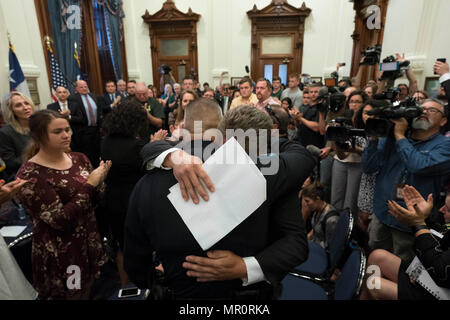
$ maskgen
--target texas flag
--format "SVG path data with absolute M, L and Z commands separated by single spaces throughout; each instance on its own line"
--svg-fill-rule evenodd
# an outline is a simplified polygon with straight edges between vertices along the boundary
M 10 42 L 9 49 L 9 74 L 10 90 L 11 92 L 15 91 L 20 92 L 28 97 L 30 97 L 29 89 L 27 84 L 22 70 L 16 55 L 13 47 Z

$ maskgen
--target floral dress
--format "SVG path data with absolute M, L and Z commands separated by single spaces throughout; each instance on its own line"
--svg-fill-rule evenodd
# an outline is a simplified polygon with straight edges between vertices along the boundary
M 103 250 L 93 208 L 93 204 L 98 193 L 97 189 L 87 183 L 87 179 L 93 168 L 85 155 L 78 153 L 70 153 L 73 164 L 69 170 L 58 170 L 45 167 L 29 161 L 22 166 L 17 175 L 18 177 L 29 181 L 24 186 L 19 196 L 20 200 L 32 217 L 33 225 L 32 265 L 33 269 L 34 285 L 39 294 L 39 299 L 77 299 L 77 297 L 86 297 L 94 280 L 100 275 L 100 267 L 107 261 Z M 79 275 L 77 279 L 77 270 Z

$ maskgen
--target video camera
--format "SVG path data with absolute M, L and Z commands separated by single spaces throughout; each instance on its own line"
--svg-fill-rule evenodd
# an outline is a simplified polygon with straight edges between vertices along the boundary
M 330 83 L 326 83 L 328 89 L 327 91 L 323 90 L 318 96 L 318 100 L 321 101 L 317 106 L 319 112 L 324 113 L 328 111 L 336 113 L 340 110 L 345 106 L 346 96 L 339 88 L 335 86 L 337 82 Z
M 410 65 L 410 61 L 407 60 L 403 62 L 398 62 L 394 56 L 388 56 L 388 57 L 384 59 L 382 64 L 380 64 L 380 70 L 383 71 L 383 76 L 382 74 L 381 80 L 390 80 L 394 81 L 402 76 L 403 71 L 407 70 L 408 69 Z
M 396 105 L 392 104 L 387 105 L 386 107 L 376 108 L 368 112 L 368 115 L 374 116 L 375 118 L 368 119 L 366 126 L 366 135 L 374 137 L 387 137 L 389 134 L 394 124 L 389 120 L 403 118 L 407 119 L 410 124 L 413 119 L 418 117 L 423 114 L 423 110 L 414 98 L 409 98 L 404 101 Z
M 173 69 L 169 66 L 165 64 L 161 65 L 158 69 L 158 71 L 161 75 L 162 74 L 168 75 L 172 70 Z
M 355 142 L 353 138 L 359 136 L 363 137 L 367 135 L 364 129 L 357 129 L 353 127 L 352 119 L 353 111 L 349 110 L 346 117 L 339 117 L 335 119 L 332 123 L 339 125 L 330 125 L 327 130 L 326 134 L 327 140 L 335 142 L 338 147 L 344 150 L 349 150 L 352 146 L 354 149 L 354 144 Z
M 359 65 L 375 65 L 379 63 L 382 50 L 382 46 L 380 45 L 375 45 L 377 46 L 370 47 L 363 51 L 362 54 L 365 58 L 363 62 Z
M 375 94 L 373 98 L 376 100 L 388 100 L 392 103 L 393 103 L 397 100 L 400 93 L 400 90 L 396 87 L 397 88 L 390 89 L 386 91 L 382 92 L 384 93 Z

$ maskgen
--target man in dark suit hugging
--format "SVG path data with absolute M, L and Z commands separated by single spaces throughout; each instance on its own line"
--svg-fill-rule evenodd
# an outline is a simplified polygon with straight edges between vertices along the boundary
M 203 251 L 167 197 L 170 188 L 175 185 L 179 176 L 176 171 L 152 170 L 138 182 L 130 199 L 130 204 L 125 227 L 125 240 L 124 261 L 126 271 L 133 283 L 142 288 L 152 288 L 155 284 L 155 271 L 152 260 L 152 253 L 156 250 L 156 254 L 164 269 L 165 284 L 169 290 L 171 299 L 272 299 L 280 282 L 289 271 L 306 260 L 308 253 L 308 248 L 305 229 L 299 213 L 299 204 L 295 193 L 290 192 L 302 184 L 314 167 L 314 160 L 301 145 L 294 144 L 279 156 L 279 170 L 275 175 L 265 176 L 267 182 L 266 201 L 243 222 L 218 242 L 207 252 Z M 200 99 L 193 102 L 186 108 L 184 128 L 193 133 L 194 121 L 203 121 L 203 132 L 209 129 L 217 128 L 222 117 L 220 108 L 214 101 L 207 99 Z M 229 113 L 221 123 L 224 129 L 237 129 L 236 124 L 241 120 L 240 125 L 243 130 L 257 127 L 258 130 L 272 130 L 273 123 L 269 116 L 253 107 L 241 107 Z M 190 149 L 193 154 L 203 154 L 203 150 L 215 142 L 203 140 L 199 137 L 193 137 L 201 141 L 202 150 L 197 150 L 194 141 L 182 142 L 192 144 Z M 172 156 L 185 152 L 180 150 L 168 155 L 162 166 L 168 168 L 175 168 L 174 161 L 170 160 Z M 289 194 L 293 197 L 285 198 L 282 206 L 273 206 L 276 201 Z M 192 165 L 200 165 L 203 159 L 197 159 Z M 191 156 L 185 153 L 182 158 Z M 150 159 L 144 154 L 144 159 Z

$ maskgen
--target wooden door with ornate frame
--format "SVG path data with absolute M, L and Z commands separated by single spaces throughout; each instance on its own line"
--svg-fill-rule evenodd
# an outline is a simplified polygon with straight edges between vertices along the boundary
M 162 36 L 158 37 L 157 46 L 157 60 L 155 64 L 158 66 L 160 66 L 164 64 L 170 66 L 172 70 L 172 74 L 176 81 L 176 82 L 180 83 L 186 75 L 190 74 L 192 63 L 192 59 L 190 55 L 189 48 L 190 38 L 185 36 L 180 36 Z M 155 78 L 154 83 L 157 82 Z
M 272 82 L 274 76 L 280 77 L 283 85 L 287 85 L 288 78 L 290 74 L 296 71 L 295 68 L 294 63 L 290 63 L 294 60 L 294 47 L 296 34 L 290 33 L 282 35 L 269 32 L 263 32 L 259 34 L 259 46 L 260 50 L 259 55 L 259 62 L 257 68 L 259 77 L 265 76 L 264 77 Z
M 302 65 L 304 30 L 305 19 L 310 15 L 311 11 L 303 2 L 302 8 L 296 8 L 288 4 L 286 0 L 273 0 L 270 5 L 260 10 L 255 5 L 253 9 L 246 13 L 252 21 L 252 51 L 251 64 L 252 68 L 251 73 L 253 80 L 264 76 L 270 80 L 269 76 L 272 72 L 272 77 L 282 75 L 282 82 L 287 84 L 287 77 L 293 73 L 301 74 Z
M 177 82 L 181 82 L 185 76 L 191 75 L 194 79 L 198 80 L 198 59 L 197 36 L 197 23 L 201 16 L 195 13 L 189 8 L 188 13 L 183 13 L 178 10 L 172 0 L 168 0 L 163 4 L 163 8 L 153 15 L 150 15 L 148 11 L 142 17 L 149 26 L 151 47 L 153 74 L 154 83 L 162 93 L 159 87 L 161 75 L 158 70 L 161 65 L 166 64 L 172 68 L 172 74 Z

